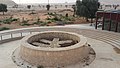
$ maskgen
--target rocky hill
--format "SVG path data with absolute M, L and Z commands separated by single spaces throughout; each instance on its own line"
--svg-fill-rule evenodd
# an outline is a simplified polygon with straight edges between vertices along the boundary
M 10 0 L 0 0 L 0 3 L 7 4 L 5 5 L 12 6 L 16 4 L 14 1 Z

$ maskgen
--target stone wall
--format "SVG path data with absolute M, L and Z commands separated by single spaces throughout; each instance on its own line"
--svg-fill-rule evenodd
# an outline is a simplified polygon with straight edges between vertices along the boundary
M 39 66 L 39 65 L 52 67 L 57 66 L 65 66 L 74 64 L 79 62 L 83 60 L 83 58 L 87 57 L 89 52 L 89 50 L 90 48 L 85 46 L 84 48 L 84 46 L 82 47 L 70 50 L 62 51 L 43 51 L 31 49 L 27 48 L 23 46 L 21 46 L 21 50 L 20 54 L 22 59 L 26 61 L 32 65 L 34 65 Z
M 42 35 L 38 34 L 28 36 L 22 39 L 21 43 L 20 54 L 21 58 L 26 61 L 32 65 L 40 66 L 38 65 L 53 67 L 65 66 L 70 65 L 77 63 L 81 61 L 85 58 L 88 57 L 90 49 L 91 48 L 86 45 L 88 45 L 87 42 L 86 38 L 80 35 L 74 33 L 66 32 L 62 32 L 69 35 L 68 36 L 66 35 L 62 37 L 68 38 L 67 37 L 71 39 L 78 40 L 78 43 L 71 46 L 60 48 L 48 48 L 36 47 L 32 45 L 27 42 L 28 38 L 30 41 L 33 41 L 37 39 L 34 39 L 39 37 L 39 35 L 43 37 Z M 48 35 L 42 34 L 46 36 Z M 31 38 L 33 39 L 30 40 L 30 38 Z

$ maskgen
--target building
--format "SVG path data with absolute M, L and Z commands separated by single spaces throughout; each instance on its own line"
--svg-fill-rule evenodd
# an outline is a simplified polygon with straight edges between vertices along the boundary
M 98 29 L 97 28 L 98 23 L 102 23 L 102 30 L 106 30 L 111 31 L 120 32 L 120 10 L 115 10 L 117 11 L 111 11 L 101 12 L 97 12 L 96 23 L 96 27 L 94 28 Z M 100 21 L 98 20 L 103 19 Z

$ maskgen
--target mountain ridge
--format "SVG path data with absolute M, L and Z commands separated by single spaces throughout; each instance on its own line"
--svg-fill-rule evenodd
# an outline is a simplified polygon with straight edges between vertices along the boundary
M 16 4 L 14 1 L 10 0 L 0 0 L 0 3 L 5 4 L 9 6 L 17 5 Z

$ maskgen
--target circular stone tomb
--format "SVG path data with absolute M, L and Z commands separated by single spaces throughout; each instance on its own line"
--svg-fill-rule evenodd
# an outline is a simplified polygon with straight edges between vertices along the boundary
M 91 50 L 90 46 L 88 46 L 86 38 L 83 36 L 75 33 L 59 31 L 44 31 L 46 32 L 41 32 L 37 34 L 33 34 L 25 37 L 21 40 L 21 45 L 19 49 L 19 55 L 21 59 L 27 62 L 31 65 L 35 66 L 39 66 L 54 67 L 58 67 L 72 65 L 77 63 L 81 61 L 81 62 L 85 62 L 82 60 L 88 57 Z

